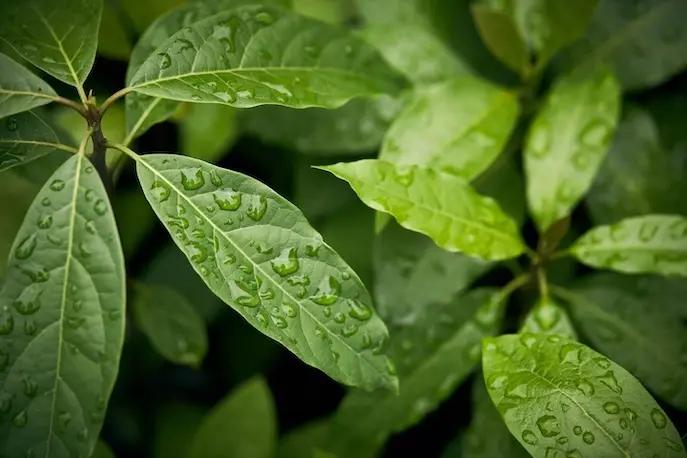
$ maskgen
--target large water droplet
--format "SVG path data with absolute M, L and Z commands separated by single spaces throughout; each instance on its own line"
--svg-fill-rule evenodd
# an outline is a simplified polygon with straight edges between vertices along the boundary
M 256 21 L 263 25 L 268 25 L 272 24 L 275 20 L 275 19 L 272 14 L 266 11 L 262 11 L 257 13 L 256 12 L 255 19 Z
M 263 217 L 266 211 L 267 207 L 267 199 L 263 196 L 255 196 L 251 196 L 250 203 L 246 211 L 248 217 L 255 221 L 260 221 Z
M 164 182 L 160 180 L 156 179 L 152 184 L 150 189 L 158 203 L 164 202 L 169 199 L 170 193 L 170 189 L 168 185 Z
M 372 317 L 373 313 L 372 308 L 358 300 L 353 299 L 349 299 L 347 302 L 349 309 L 348 315 L 353 318 L 360 321 L 367 321 Z
M 536 445 L 538 441 L 537 437 L 536 437 L 535 433 L 528 429 L 526 429 L 522 432 L 521 437 L 524 442 L 529 445 Z
M 549 415 L 544 415 L 537 420 L 536 424 L 541 433 L 545 437 L 554 437 L 560 433 L 560 426 L 558 420 L 555 416 Z
M 579 380 L 576 384 L 577 389 L 585 395 L 590 396 L 594 394 L 595 390 L 592 384 L 586 380 L 582 379 L 583 380 Z
M 108 205 L 107 204 L 104 200 L 100 199 L 98 199 L 95 203 L 93 209 L 95 213 L 101 216 L 106 214 L 108 209 Z
M 52 181 L 50 185 L 50 189 L 54 191 L 61 191 L 65 186 L 65 182 L 60 179 L 56 179 Z
M 597 377 L 600 382 L 612 391 L 618 394 L 622 394 L 622 387 L 618 383 L 613 372 L 609 370 L 604 375 Z
M 591 444 L 594 443 L 595 439 L 595 436 L 589 431 L 587 431 L 583 433 L 582 437 L 583 441 L 587 444 Z
M 15 251 L 15 257 L 20 260 L 25 260 L 29 258 L 33 253 L 36 247 L 37 243 L 37 232 L 33 232 L 23 239 L 17 247 Z
M 241 193 L 231 190 L 222 190 L 214 193 L 213 198 L 218 207 L 222 210 L 229 211 L 234 211 L 238 209 L 241 205 L 242 197 Z
M 331 305 L 335 303 L 341 292 L 341 286 L 337 279 L 332 276 L 327 276 L 322 279 L 315 294 L 309 298 L 314 302 L 320 305 Z
M 181 171 L 181 183 L 184 189 L 188 191 L 200 189 L 201 187 L 205 185 L 205 180 L 203 172 L 199 167 L 195 169 L 189 169 Z
M 613 402 L 605 402 L 603 406 L 604 411 L 609 414 L 618 414 L 620 410 L 620 409 L 617 403 Z
M 296 248 L 285 248 L 276 259 L 271 260 L 271 266 L 276 273 L 282 277 L 290 275 L 298 271 L 299 265 L 297 250 Z

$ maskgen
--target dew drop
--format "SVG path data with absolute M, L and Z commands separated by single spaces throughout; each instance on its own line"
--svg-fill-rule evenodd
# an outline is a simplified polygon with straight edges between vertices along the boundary
M 166 69 L 170 67 L 172 62 L 171 58 L 168 53 L 163 52 L 161 53 L 157 53 L 160 58 L 160 67 L 162 70 Z
M 40 217 L 38 221 L 38 227 L 41 229 L 48 229 L 52 226 L 53 222 L 53 216 L 50 214 L 45 214 Z
M 582 438 L 583 440 L 586 444 L 590 444 L 594 443 L 595 439 L 594 434 L 589 431 L 587 431 L 583 433 Z
M 52 181 L 50 185 L 50 189 L 53 191 L 61 191 L 65 186 L 65 182 L 60 179 L 56 179 Z
M 297 250 L 296 248 L 285 248 L 278 257 L 270 261 L 273 270 L 282 277 L 285 277 L 298 271 L 299 265 Z
M 536 424 L 541 433 L 545 437 L 554 437 L 560 433 L 560 426 L 558 420 L 555 416 L 549 415 L 544 415 L 537 420 Z
M 657 429 L 664 429 L 667 424 L 667 420 L 665 416 L 659 409 L 655 408 L 651 411 L 650 415 L 652 422 Z
M 534 432 L 530 430 L 526 429 L 522 432 L 521 437 L 524 442 L 529 445 L 536 445 L 538 441 L 538 440 Z
M 108 209 L 107 203 L 103 200 L 102 199 L 98 199 L 95 203 L 93 209 L 95 213 L 101 216 L 106 214 Z
M 36 247 L 37 243 L 37 235 L 35 231 L 28 236 L 23 239 L 17 247 L 15 251 L 15 257 L 20 260 L 25 260 L 29 258 L 33 253 Z
M 341 286 L 337 279 L 332 276 L 328 276 L 323 278 L 319 285 L 315 295 L 311 296 L 310 299 L 317 304 L 322 305 L 331 305 L 336 302 L 341 292 Z
M 241 205 L 242 197 L 241 193 L 231 190 L 221 190 L 213 193 L 213 198 L 220 210 L 229 211 L 234 211 L 238 209 Z
M 606 402 L 603 406 L 604 411 L 609 414 L 618 414 L 620 410 L 620 409 L 617 403 L 613 402 Z
M 150 189 L 153 195 L 158 202 L 159 203 L 165 202 L 169 198 L 170 194 L 170 189 L 167 184 L 160 180 L 156 179 L 152 184 Z
M 349 299 L 347 302 L 349 309 L 348 315 L 353 318 L 360 321 L 367 321 L 372 317 L 373 313 L 372 308 L 358 300 L 353 299 Z
M 201 187 L 205 185 L 205 179 L 202 170 L 199 168 L 186 170 L 181 172 L 181 183 L 184 189 L 188 191 L 200 189 Z
M 13 331 L 14 327 L 14 320 L 13 316 L 9 313 L 3 312 L 2 316 L 0 316 L 0 335 L 9 335 Z
M 251 201 L 246 211 L 246 215 L 250 218 L 255 221 L 260 221 L 263 217 L 267 209 L 267 199 L 263 196 L 252 196 Z

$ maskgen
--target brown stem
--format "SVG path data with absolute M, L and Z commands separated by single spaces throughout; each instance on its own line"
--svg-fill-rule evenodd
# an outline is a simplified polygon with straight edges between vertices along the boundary
M 88 104 L 87 119 L 91 132 L 91 138 L 93 145 L 93 153 L 91 159 L 103 182 L 109 195 L 113 189 L 111 178 L 108 172 L 106 162 L 107 139 L 104 136 L 101 127 L 101 123 L 102 115 L 100 110 L 93 104 Z

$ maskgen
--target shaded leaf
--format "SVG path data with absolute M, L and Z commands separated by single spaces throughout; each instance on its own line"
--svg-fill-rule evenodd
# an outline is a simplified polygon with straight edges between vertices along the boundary
M 154 438 L 152 442 L 152 457 L 157 458 L 168 458 L 174 456 L 187 457 L 196 432 L 203 419 L 205 413 L 203 408 L 194 404 L 175 402 L 167 402 L 161 406 L 154 419 Z
M 396 378 L 388 368 L 389 360 L 379 354 L 388 334 L 385 325 L 374 313 L 369 295 L 358 277 L 309 225 L 299 210 L 265 185 L 245 175 L 216 167 L 195 159 L 163 154 L 136 156 L 138 176 L 147 198 L 159 217 L 210 289 L 260 331 L 280 342 L 305 362 L 320 369 L 336 380 L 368 389 L 395 386 Z
M 62 139 L 49 123 L 46 117 L 35 111 L 28 111 L 0 120 L 0 172 L 35 160 L 53 151 L 60 150 L 76 153 L 76 149 L 63 143 Z
M 24 455 L 28 449 L 41 456 L 89 456 L 96 443 L 116 376 L 124 335 L 124 265 L 116 227 L 104 188 L 97 173 L 82 153 L 72 157 L 56 171 L 36 197 L 15 240 L 4 286 L 0 296 L 0 333 L 1 355 L 0 390 L 5 418 L 11 419 L 0 424 L 0 442 L 3 454 L 9 456 Z
M 524 250 L 515 222 L 504 213 L 493 199 L 479 195 L 462 178 L 430 169 L 414 166 L 398 167 L 391 163 L 379 160 L 362 160 L 356 162 L 336 164 L 322 168 L 347 181 L 365 204 L 376 210 L 391 214 L 404 227 L 428 235 L 442 248 L 493 260 L 515 257 Z
M 488 49 L 502 62 L 511 69 L 524 77 L 531 73 L 528 51 L 515 22 L 511 16 L 505 12 L 491 7 L 487 2 L 482 3 L 476 3 L 472 5 L 472 13 L 480 35 Z
M 63 82 L 80 88 L 90 71 L 95 57 L 100 19 L 103 6 L 102 0 L 26 0 L 7 3 L 0 18 L 0 39 L 25 59 Z
M 530 311 L 526 317 L 520 332 L 525 333 L 546 334 L 559 335 L 573 339 L 577 338 L 576 332 L 570 320 L 566 311 L 549 298 L 545 299 L 541 298 Z
M 90 458 L 116 458 L 110 447 L 102 440 L 97 440 L 94 450 Z
M 687 20 L 687 11 L 682 0 L 638 0 L 629 6 L 625 0 L 601 0 L 585 38 L 571 50 L 567 60 L 578 66 L 594 66 L 600 63 L 612 65 L 624 89 L 632 90 L 646 88 L 660 84 L 687 67 L 687 56 L 684 52 L 687 41 L 687 31 L 683 25 Z
M 513 436 L 535 457 L 557 454 L 574 456 L 588 451 L 596 456 L 648 456 L 657 455 L 671 457 L 685 456 L 685 451 L 678 433 L 664 412 L 637 380 L 620 366 L 582 344 L 556 335 L 523 334 L 484 339 L 483 364 L 486 383 L 491 397 Z
M 683 410 L 687 409 L 687 386 L 683 383 L 687 378 L 687 367 L 681 363 L 687 350 L 687 327 L 684 321 L 680 320 L 676 308 L 683 307 L 687 291 L 687 286 L 683 280 L 667 279 L 655 276 L 629 276 L 611 273 L 596 273 L 576 283 L 570 291 L 562 290 L 559 295 L 569 303 L 572 315 L 586 337 L 594 346 L 625 367 L 662 399 Z
M 623 220 L 614 224 L 592 228 L 575 242 L 570 251 L 578 260 L 593 267 L 609 269 L 629 273 L 652 273 L 687 276 L 687 218 L 675 215 L 647 215 Z
M 57 95 L 50 86 L 21 65 L 3 54 L 0 54 L 0 118 L 25 111 L 50 103 Z
M 119 2 L 115 5 L 109 1 L 104 1 L 98 40 L 98 54 L 106 57 L 110 59 L 125 61 L 129 59 L 133 47 L 132 32 L 126 27 L 129 25 L 126 20 L 130 19 L 120 8 Z
M 417 90 L 412 99 L 391 126 L 385 138 L 379 158 L 400 165 L 412 164 L 435 168 L 471 180 L 485 170 L 496 158 L 503 148 L 515 125 L 519 110 L 515 94 L 474 77 L 462 77 Z
M 193 102 L 220 103 L 243 108 L 266 104 L 276 104 L 302 108 L 315 106 L 335 108 L 355 97 L 397 92 L 401 87 L 401 82 L 376 51 L 361 40 L 340 29 L 270 6 L 246 6 L 223 12 L 197 22 L 177 32 L 156 49 L 133 75 L 129 81 L 129 87 L 133 90 L 149 95 Z
M 236 140 L 239 134 L 236 117 L 237 113 L 235 109 L 226 106 L 213 104 L 192 104 L 188 108 L 179 124 L 180 146 L 183 152 L 193 157 L 210 162 L 216 162 L 226 154 Z
M 529 130 L 525 146 L 525 168 L 527 179 L 527 195 L 530 210 L 541 232 L 545 231 L 552 223 L 568 215 L 573 207 L 587 191 L 606 153 L 615 130 L 619 113 L 620 95 L 618 84 L 613 75 L 600 68 L 591 73 L 580 73 L 563 76 L 556 83 L 548 95 L 545 103 L 536 116 Z
M 263 378 L 259 377 L 250 380 L 235 389 L 216 406 L 212 410 L 201 423 L 191 445 L 189 458 L 269 458 L 273 456 L 276 440 L 277 429 L 275 408 L 269 388 Z
M 154 348 L 163 356 L 174 363 L 196 367 L 200 365 L 207 351 L 208 344 L 205 323 L 187 299 L 172 289 L 162 286 L 136 283 L 134 290 L 136 294 L 132 303 L 132 307 L 137 326 L 149 339 Z
M 316 448 L 322 448 L 326 442 L 329 430 L 329 419 L 322 419 L 309 422 L 289 432 L 280 438 L 277 448 L 276 458 L 312 458 Z

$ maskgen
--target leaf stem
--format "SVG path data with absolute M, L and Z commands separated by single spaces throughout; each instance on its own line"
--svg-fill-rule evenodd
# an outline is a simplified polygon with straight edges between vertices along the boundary
M 131 92 L 131 88 L 126 87 L 121 89 L 113 94 L 103 102 L 99 108 L 100 112 L 102 116 L 112 104 L 117 100 L 122 97 Z
M 501 292 L 504 298 L 509 296 L 513 293 L 518 289 L 530 282 L 531 278 L 531 273 L 525 273 L 516 277 L 507 284 L 502 288 Z
M 49 98 L 54 102 L 73 109 L 79 113 L 82 117 L 87 118 L 87 113 L 85 107 L 72 100 L 59 96 L 54 96 Z
M 537 276 L 539 291 L 544 303 L 548 303 L 549 297 L 549 288 L 545 270 L 541 265 L 537 270 Z

